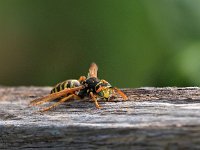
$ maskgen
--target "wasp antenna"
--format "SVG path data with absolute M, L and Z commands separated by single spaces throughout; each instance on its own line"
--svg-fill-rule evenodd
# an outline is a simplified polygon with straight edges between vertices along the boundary
M 124 93 L 120 90 L 118 88 L 114 87 L 113 89 L 120 95 L 121 95 L 124 100 L 127 100 L 128 98 L 125 93 Z

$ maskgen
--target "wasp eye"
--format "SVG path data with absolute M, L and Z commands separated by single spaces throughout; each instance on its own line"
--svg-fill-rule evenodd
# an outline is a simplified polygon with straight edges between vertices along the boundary
M 101 91 L 97 94 L 101 97 L 104 97 L 104 95 L 103 91 Z

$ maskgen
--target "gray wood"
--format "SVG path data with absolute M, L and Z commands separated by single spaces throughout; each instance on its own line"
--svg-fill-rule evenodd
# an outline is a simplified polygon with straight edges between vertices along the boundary
M 128 96 L 129 100 L 124 101 L 120 98 L 116 98 L 113 102 L 99 102 L 103 109 L 96 109 L 93 103 L 87 100 L 77 100 L 68 102 L 61 105 L 52 110 L 45 113 L 39 113 L 38 110 L 42 107 L 28 107 L 29 102 L 34 99 L 49 93 L 51 87 L 0 87 L 0 149 L 31 149 L 35 148 L 44 149 L 111 149 L 160 149 L 200 149 L 200 88 L 196 87 L 192 87 L 178 88 L 174 87 L 154 88 L 149 87 L 136 89 L 122 89 Z M 52 102 L 44 105 L 44 107 L 54 103 Z

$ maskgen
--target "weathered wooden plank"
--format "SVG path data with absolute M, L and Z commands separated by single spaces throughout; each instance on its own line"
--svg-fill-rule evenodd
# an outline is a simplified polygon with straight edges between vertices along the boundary
M 100 102 L 102 109 L 96 109 L 94 104 L 85 100 L 68 102 L 59 106 L 55 109 L 45 113 L 38 113 L 39 108 L 35 107 L 29 107 L 28 105 L 31 100 L 49 93 L 51 87 L 0 87 L 0 149 L 20 148 L 24 149 L 41 148 L 63 149 L 67 148 L 76 149 L 93 149 L 97 148 L 108 149 L 123 149 L 121 148 L 143 149 L 200 149 L 200 88 L 196 87 L 184 88 L 169 87 L 163 88 L 150 88 L 128 89 L 122 89 L 128 96 L 129 100 L 127 101 L 117 98 L 112 102 Z

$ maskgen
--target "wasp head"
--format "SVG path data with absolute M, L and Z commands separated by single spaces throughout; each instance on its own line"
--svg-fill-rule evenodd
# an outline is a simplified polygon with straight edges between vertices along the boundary
M 113 93 L 113 89 L 111 85 L 107 81 L 103 80 L 102 80 L 97 84 L 96 89 L 96 91 L 97 95 L 101 98 L 103 98 L 107 100 L 111 98 L 109 97 L 112 97 Z

